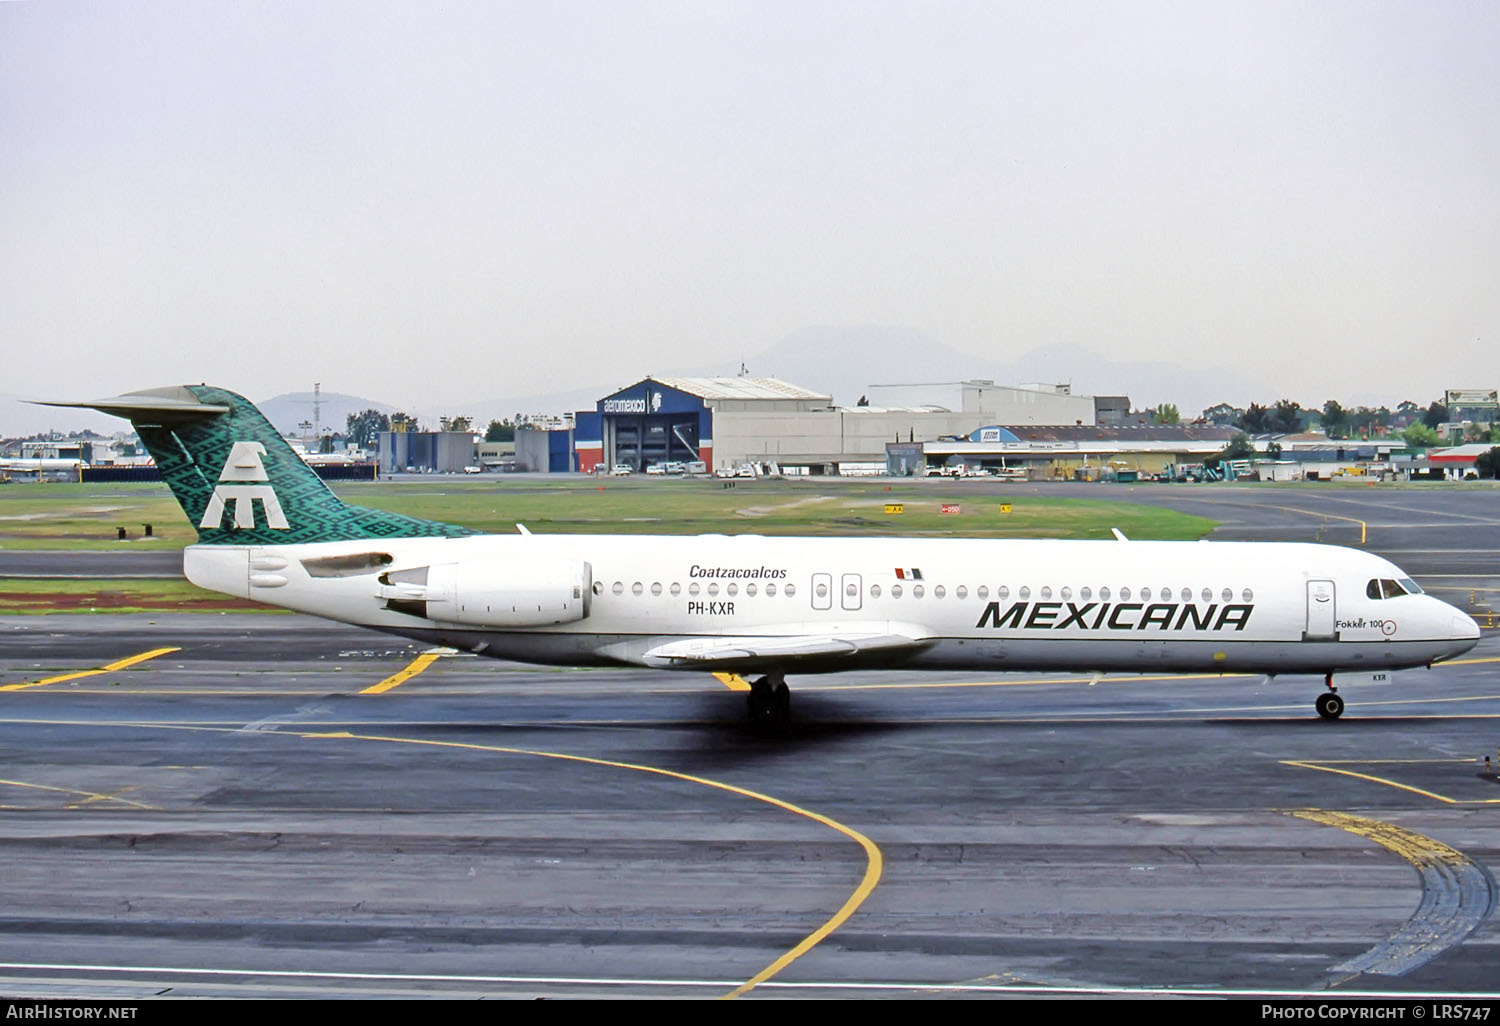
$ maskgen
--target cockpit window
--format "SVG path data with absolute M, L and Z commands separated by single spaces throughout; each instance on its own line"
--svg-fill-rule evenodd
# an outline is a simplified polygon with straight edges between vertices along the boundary
M 1389 579 L 1371 579 L 1367 584 L 1366 594 L 1368 598 L 1379 600 L 1399 597 L 1406 594 L 1422 594 L 1421 589 L 1412 581 L 1408 579 L 1395 580 Z

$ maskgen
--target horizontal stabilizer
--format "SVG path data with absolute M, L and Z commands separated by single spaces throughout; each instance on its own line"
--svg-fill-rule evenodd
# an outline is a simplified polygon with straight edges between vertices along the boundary
M 203 402 L 184 385 L 129 393 L 117 397 L 84 401 L 35 401 L 35 405 L 94 409 L 105 413 L 134 421 L 144 419 L 185 420 L 225 414 L 231 410 L 228 405 Z

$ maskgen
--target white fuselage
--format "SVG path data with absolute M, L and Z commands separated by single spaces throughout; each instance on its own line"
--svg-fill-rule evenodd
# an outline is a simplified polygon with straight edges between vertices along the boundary
M 1458 655 L 1475 645 L 1479 628 L 1459 610 L 1423 593 L 1371 598 L 1370 582 L 1405 578 L 1397 566 L 1364 551 L 1312 544 L 911 539 L 781 538 L 718 535 L 665 537 L 522 534 L 253 547 L 196 544 L 185 551 L 185 573 L 197 585 L 319 616 L 502 658 L 555 664 L 814 672 L 870 666 L 1148 672 L 1324 673 L 1419 666 Z M 743 638 L 735 654 L 687 660 L 674 656 L 697 645 L 714 654 Z

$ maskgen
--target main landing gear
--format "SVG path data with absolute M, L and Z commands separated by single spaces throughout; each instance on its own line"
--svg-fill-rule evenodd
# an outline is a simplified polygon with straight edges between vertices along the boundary
M 752 681 L 747 703 L 749 718 L 754 725 L 770 729 L 778 729 L 785 726 L 789 718 L 789 689 L 782 674 L 770 674 Z
M 1339 718 L 1344 710 L 1345 703 L 1341 696 L 1339 696 L 1333 683 L 1333 674 L 1329 673 L 1325 677 L 1326 691 L 1318 696 L 1315 703 L 1316 710 L 1321 717 L 1328 720 L 1335 720 Z

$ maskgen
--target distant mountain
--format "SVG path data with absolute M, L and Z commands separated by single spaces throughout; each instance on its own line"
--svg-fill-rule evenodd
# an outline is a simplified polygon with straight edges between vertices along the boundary
M 774 377 L 810 389 L 831 394 L 837 404 L 853 405 L 868 384 L 875 382 L 952 380 L 984 374 L 978 371 L 938 370 L 945 367 L 958 368 L 974 362 L 927 335 L 904 328 L 846 326 L 842 327 L 812 327 L 793 333 L 772 347 L 745 361 L 750 377 Z M 455 411 L 473 416 L 481 428 L 491 419 L 505 419 L 519 413 L 557 413 L 593 409 L 600 398 L 632 384 L 634 380 L 620 380 L 566 391 L 452 404 Z M 659 377 L 734 377 L 738 368 L 721 363 L 663 369 Z
M 300 423 L 313 420 L 315 403 L 313 392 L 295 392 L 282 394 L 256 403 L 274 427 L 283 434 L 303 434 Z M 348 416 L 371 408 L 387 414 L 398 412 L 397 408 L 387 403 L 339 393 L 323 392 L 321 396 L 319 423 L 324 429 L 331 428 L 339 432 L 345 429 Z M 404 411 L 416 415 L 416 411 Z
M 1268 404 L 1281 396 L 1266 385 L 1234 369 L 1204 365 L 1182 366 L 1158 362 L 1116 361 L 1072 344 L 1053 344 L 1032 349 L 1014 360 L 965 354 L 916 329 L 873 326 L 820 326 L 800 330 L 746 362 L 751 375 L 779 377 L 808 388 L 830 392 L 840 405 L 852 405 L 870 384 L 912 384 L 982 378 L 1004 385 L 1069 383 L 1075 395 L 1128 395 L 1136 409 L 1174 402 L 1184 416 L 1192 417 L 1206 407 L 1226 400 L 1242 406 L 1252 400 Z
M 947 382 L 976 377 L 993 377 L 995 364 L 963 354 L 917 329 L 887 326 L 850 325 L 846 326 L 814 326 L 798 330 L 766 350 L 745 360 L 750 376 L 778 378 L 806 388 L 831 394 L 836 405 L 854 405 L 870 384 Z M 684 371 L 683 376 L 711 376 L 724 374 L 723 369 Z
M 1269 406 L 1281 398 L 1298 398 L 1232 368 L 1203 364 L 1181 365 L 1161 362 L 1115 361 L 1073 344 L 1046 345 L 1032 350 L 1006 366 L 997 374 L 996 381 L 1004 384 L 1070 382 L 1074 394 L 1101 395 L 1128 395 L 1135 409 L 1153 408 L 1161 403 L 1175 403 L 1185 420 L 1197 416 L 1203 409 L 1224 401 L 1242 407 L 1253 401 Z
M 1244 406 L 1252 400 L 1268 404 L 1284 396 L 1262 382 L 1229 367 L 1112 360 L 1077 345 L 1059 344 L 1037 347 L 1011 361 L 962 353 L 920 330 L 893 326 L 850 325 L 842 326 L 813 326 L 796 331 L 744 362 L 750 376 L 775 377 L 806 388 L 830 394 L 838 405 L 854 405 L 871 384 L 914 384 L 984 378 L 1005 385 L 1070 383 L 1074 395 L 1128 395 L 1136 409 L 1174 402 L 1186 419 L 1223 400 Z M 631 383 L 620 381 L 570 391 L 458 404 L 454 410 L 473 415 L 479 425 L 521 413 L 592 409 L 597 399 Z M 693 377 L 732 376 L 734 370 L 718 364 L 674 368 L 662 376 Z

